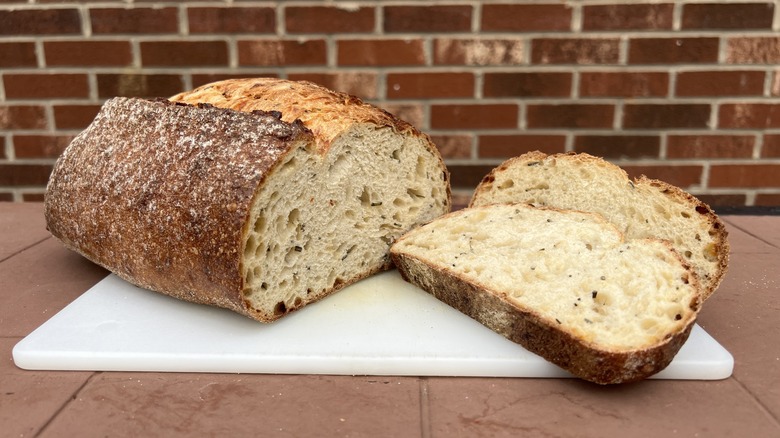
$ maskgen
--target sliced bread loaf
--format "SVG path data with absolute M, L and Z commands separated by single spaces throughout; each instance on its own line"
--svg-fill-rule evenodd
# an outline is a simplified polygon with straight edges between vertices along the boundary
M 260 321 L 271 321 L 371 274 L 390 267 L 389 245 L 407 230 L 449 211 L 449 179 L 439 154 L 429 139 L 407 124 L 378 109 L 309 84 L 295 84 L 300 89 L 310 88 L 319 97 L 311 102 L 302 97 L 277 104 L 274 112 L 242 112 L 210 106 L 121 98 L 109 99 L 91 125 L 76 137 L 57 162 L 47 189 L 45 206 L 48 228 L 65 244 L 132 283 L 185 300 L 228 308 Z M 327 121 L 312 123 L 322 128 L 315 134 L 299 121 L 286 122 L 284 114 L 327 106 Z
M 598 213 L 616 226 L 628 239 L 657 238 L 669 241 L 694 269 L 703 285 L 705 300 L 717 289 L 727 270 L 729 255 L 729 247 L 725 225 L 709 206 L 681 189 L 661 181 L 640 177 L 632 181 L 622 169 L 602 159 L 584 153 L 549 155 L 539 152 L 532 152 L 508 160 L 489 173 L 476 188 L 470 205 L 475 206 L 497 203 L 522 203 Z
M 643 379 L 666 368 L 688 336 L 700 307 L 701 291 L 697 277 L 665 241 L 650 239 L 625 240 L 617 229 L 596 214 L 534 207 L 524 204 L 497 204 L 464 209 L 439 218 L 406 234 L 390 248 L 393 260 L 404 278 L 498 333 L 583 379 L 602 384 L 620 383 Z

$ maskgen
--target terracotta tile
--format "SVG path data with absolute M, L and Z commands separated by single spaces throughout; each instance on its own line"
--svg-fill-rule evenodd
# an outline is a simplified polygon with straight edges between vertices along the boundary
M 254 436 L 266 434 L 284 436 L 343 436 L 408 437 L 421 436 L 419 383 L 417 378 L 378 377 L 237 375 L 214 374 L 104 373 L 93 379 L 47 428 L 45 436 L 78 436 L 89 423 L 91 436 Z
M 15 366 L 12 359 L 12 350 L 14 346 L 22 338 L 0 338 L 0 353 L 2 357 L 0 364 L 0 422 L 3 426 L 2 436 L 12 437 L 35 436 L 46 422 L 55 415 L 60 408 L 71 399 L 71 398 L 87 380 L 92 373 L 88 372 L 38 372 L 22 370 Z
M 22 250 L 46 238 L 51 235 L 46 231 L 43 210 L 43 205 L 40 203 L 0 203 L 0 233 L 3 237 L 3 242 L 0 246 L 0 262 Z
M 772 246 L 771 242 L 761 235 L 762 229 L 755 229 L 757 225 L 746 223 L 740 216 L 729 216 L 720 218 L 726 222 L 726 228 L 729 234 L 728 238 L 731 250 L 731 254 L 740 253 L 754 253 L 764 254 L 776 252 L 780 246 L 780 233 L 776 233 L 777 246 Z M 717 208 L 715 210 L 717 214 Z
M 734 356 L 735 363 L 733 377 L 767 409 L 776 418 L 780 417 L 780 348 L 777 337 L 780 332 L 780 320 L 777 316 L 780 311 L 780 280 L 777 275 L 777 261 L 780 256 L 780 249 L 770 255 L 755 253 L 736 253 L 731 257 L 729 270 L 719 288 L 705 303 L 700 313 L 699 324 Z M 730 399 L 728 405 L 737 408 L 741 402 Z M 780 434 L 780 425 L 778 429 L 774 435 Z M 745 426 L 751 422 L 745 418 Z
M 780 249 L 780 229 L 777 225 L 777 216 L 730 216 L 726 220 L 735 227 L 740 228 L 764 241 L 769 243 Z
M 0 270 L 0 335 L 22 337 L 27 335 L 108 274 L 106 271 L 77 254 L 64 248 L 57 239 L 50 238 L 2 262 Z
M 629 385 L 601 387 L 574 379 L 547 380 L 543 379 L 491 379 L 435 378 L 427 381 L 428 407 L 430 414 L 430 435 L 435 438 L 477 436 L 488 437 L 545 436 L 568 437 L 608 437 L 703 436 L 715 433 L 720 436 L 774 436 L 780 431 L 776 422 L 755 407 L 754 402 L 734 380 L 716 381 L 657 381 L 651 380 Z

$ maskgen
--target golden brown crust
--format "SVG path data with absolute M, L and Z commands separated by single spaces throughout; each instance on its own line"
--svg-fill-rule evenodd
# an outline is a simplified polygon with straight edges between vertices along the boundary
M 626 383 L 641 380 L 659 372 L 668 366 L 687 339 L 695 321 L 695 317 L 680 331 L 660 342 L 647 348 L 627 351 L 610 351 L 604 350 L 557 328 L 535 312 L 521 309 L 513 305 L 499 292 L 490 290 L 484 286 L 470 282 L 456 273 L 430 265 L 407 254 L 391 252 L 394 261 L 404 279 L 429 292 L 437 298 L 503 336 L 568 371 L 579 378 L 600 384 Z
M 709 298 L 717 289 L 728 269 L 730 246 L 728 240 L 728 233 L 724 224 L 711 207 L 694 196 L 680 188 L 659 180 L 651 179 L 643 175 L 632 180 L 623 169 L 601 158 L 584 153 L 569 152 L 549 155 L 539 151 L 533 151 L 509 159 L 493 169 L 485 176 L 475 190 L 468 207 L 476 206 L 475 201 L 492 190 L 492 184 L 498 174 L 513 166 L 529 165 L 535 162 L 541 163 L 546 160 L 566 160 L 578 163 L 584 166 L 597 166 L 612 174 L 614 178 L 623 180 L 638 187 L 651 187 L 657 192 L 668 198 L 670 202 L 688 206 L 689 209 L 697 212 L 706 224 L 706 231 L 715 243 L 711 250 L 711 257 L 717 261 L 718 269 L 708 278 L 702 279 L 706 286 L 704 292 L 704 299 Z
M 301 124 L 279 121 L 278 115 L 258 112 L 250 114 L 203 105 L 199 107 L 138 99 L 114 98 L 107 102 L 91 125 L 76 138 L 56 163 L 46 192 L 45 213 L 49 230 L 69 247 L 134 284 L 190 301 L 224 307 L 251 316 L 241 296 L 243 281 L 239 268 L 244 226 L 256 190 L 285 154 L 300 142 L 312 142 L 312 135 Z
M 280 112 L 282 120 L 290 123 L 299 120 L 314 133 L 316 145 L 321 154 L 326 154 L 332 143 L 353 124 L 368 124 L 380 127 L 389 127 L 398 133 L 418 137 L 434 157 L 438 160 L 446 185 L 446 206 L 451 206 L 451 191 L 448 171 L 438 150 L 428 135 L 424 134 L 408 123 L 377 107 L 367 104 L 357 97 L 331 90 L 307 81 L 295 81 L 273 78 L 246 78 L 225 80 L 204 85 L 195 89 L 172 96 L 170 100 L 190 104 L 207 103 L 218 107 L 250 112 L 256 110 Z

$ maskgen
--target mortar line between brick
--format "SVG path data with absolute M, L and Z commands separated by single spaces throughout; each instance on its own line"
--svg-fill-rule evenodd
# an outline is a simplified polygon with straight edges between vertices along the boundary
M 97 372 L 93 372 L 72 394 L 36 432 L 34 436 L 37 437 L 44 433 L 50 425 L 64 410 L 67 406 L 75 400 L 77 400 L 78 396 L 85 387 L 97 376 L 101 375 L 103 373 L 99 371 Z

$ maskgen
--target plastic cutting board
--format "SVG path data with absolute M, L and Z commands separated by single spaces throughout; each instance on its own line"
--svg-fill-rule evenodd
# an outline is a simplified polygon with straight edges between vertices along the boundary
M 16 365 L 22 369 L 56 370 L 199 372 L 303 374 L 451 376 L 542 377 L 570 377 L 568 373 L 498 335 L 414 286 L 403 281 L 397 271 L 389 271 L 361 281 L 317 303 L 308 306 L 271 324 L 262 324 L 226 310 L 184 302 L 136 287 L 111 274 L 17 344 L 12 352 Z M 733 357 L 721 345 L 697 325 L 672 363 L 653 378 L 715 380 L 729 377 L 733 369 Z

